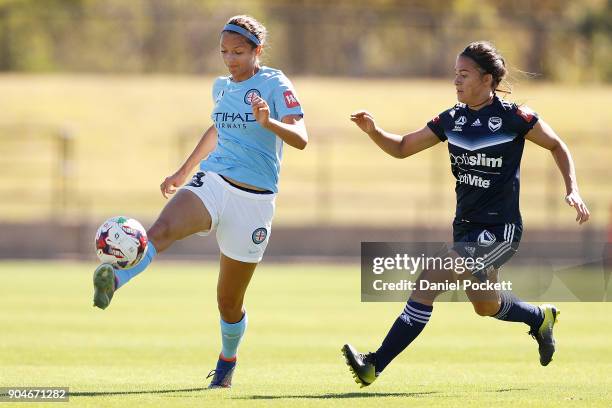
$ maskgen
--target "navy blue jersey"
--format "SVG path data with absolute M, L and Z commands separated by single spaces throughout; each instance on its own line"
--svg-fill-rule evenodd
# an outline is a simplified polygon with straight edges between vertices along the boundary
M 457 179 L 455 188 L 457 202 L 455 220 L 490 224 L 521 223 L 521 217 L 519 208 L 520 166 L 526 135 L 538 121 L 537 114 L 524 106 L 519 106 L 495 96 L 492 104 L 477 111 L 467 108 L 465 104 L 460 103 L 442 113 L 426 124 L 442 141 L 448 141 L 452 175 Z

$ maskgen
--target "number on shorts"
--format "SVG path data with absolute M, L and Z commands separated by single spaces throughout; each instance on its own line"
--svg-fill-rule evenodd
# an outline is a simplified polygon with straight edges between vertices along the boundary
M 199 172 L 193 175 L 191 182 L 187 185 L 191 186 L 196 187 L 201 187 L 203 184 L 203 179 L 205 175 L 205 173 L 203 172 Z

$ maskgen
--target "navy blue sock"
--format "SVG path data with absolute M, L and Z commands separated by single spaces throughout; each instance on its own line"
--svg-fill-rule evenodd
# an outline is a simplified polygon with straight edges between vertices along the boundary
M 383 371 L 387 365 L 409 345 L 421 332 L 429 320 L 433 307 L 409 300 L 401 315 L 396 320 L 392 326 L 379 349 L 376 352 L 376 372 L 379 373 Z
M 518 322 L 522 322 L 533 328 L 537 329 L 542 324 L 544 316 L 540 308 L 537 306 L 522 301 L 515 296 L 512 292 L 505 291 L 500 293 L 501 301 L 500 310 L 493 317 L 499 320 Z

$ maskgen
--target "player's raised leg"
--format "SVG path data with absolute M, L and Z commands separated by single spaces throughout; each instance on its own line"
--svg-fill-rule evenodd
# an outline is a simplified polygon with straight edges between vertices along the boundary
M 115 291 L 147 268 L 157 253 L 165 250 L 175 241 L 201 231 L 205 231 L 211 228 L 211 216 L 200 198 L 188 190 L 180 190 L 167 204 L 151 228 L 146 232 L 149 239 L 146 252 L 139 263 L 132 268 L 122 269 L 116 269 L 108 264 L 102 264 L 94 271 L 94 306 L 104 309 L 109 305 Z
M 502 321 L 517 322 L 525 323 L 530 329 L 528 333 L 537 341 L 539 347 L 540 363 L 544 366 L 549 364 L 555 351 L 555 340 L 553 334 L 553 329 L 560 311 L 555 306 L 547 304 L 537 306 L 521 300 L 510 291 L 478 290 L 467 288 L 466 293 L 473 305 L 475 312 L 481 316 L 490 316 Z M 497 270 L 488 275 L 487 280 L 494 282 L 498 282 L 498 274 Z
M 222 346 L 216 368 L 209 373 L 209 377 L 214 376 L 208 388 L 231 388 L 231 383 L 237 360 L 237 350 L 247 328 L 248 318 L 244 305 L 244 296 L 257 264 L 238 261 L 221 254 L 220 270 L 217 288 L 217 301 L 221 319 L 220 318 Z
M 526 324 L 531 328 L 539 328 L 543 321 L 544 315 L 541 309 L 536 306 L 520 300 L 511 291 L 502 291 L 478 289 L 467 287 L 466 293 L 472 304 L 476 313 L 481 316 L 488 316 L 493 317 L 499 320 L 515 322 L 522 322 Z M 485 281 L 496 283 L 498 281 L 497 277 L 497 273 L 493 273 L 488 276 Z M 478 278 L 472 277 L 475 283 L 482 283 Z

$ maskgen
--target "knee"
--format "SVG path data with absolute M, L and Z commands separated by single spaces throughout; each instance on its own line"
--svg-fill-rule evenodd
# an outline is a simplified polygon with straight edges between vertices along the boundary
M 149 240 L 153 242 L 158 252 L 160 252 L 168 246 L 173 241 L 172 230 L 170 222 L 162 218 L 158 218 L 150 229 L 147 233 Z
M 437 296 L 441 292 L 422 290 L 414 290 L 411 294 L 409 299 L 422 304 L 429 305 L 433 305 Z
M 220 313 L 222 317 L 225 321 L 239 321 L 242 315 L 242 307 L 243 309 L 242 299 L 237 298 L 230 295 L 219 295 L 217 298 L 218 308 Z
M 487 317 L 494 316 L 499 310 L 501 304 L 497 301 L 490 301 L 486 302 L 482 301 L 480 302 L 473 302 L 473 306 L 475 311 L 478 315 Z

